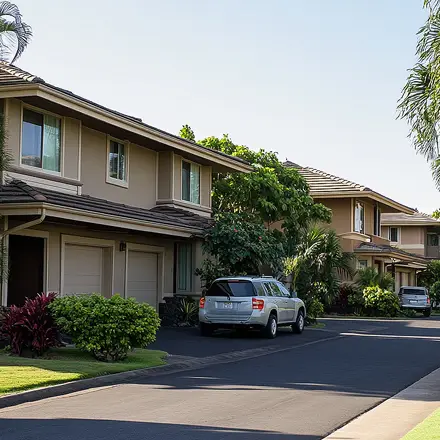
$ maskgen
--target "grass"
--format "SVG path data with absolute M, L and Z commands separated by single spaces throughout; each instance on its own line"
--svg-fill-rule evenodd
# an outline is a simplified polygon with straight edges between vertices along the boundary
M 326 324 L 321 322 L 316 322 L 316 323 L 308 325 L 307 328 L 316 329 L 321 329 L 326 327 Z
M 420 424 L 418 425 L 403 438 L 403 440 L 440 440 L 440 409 L 439 409 L 433 413 L 433 414 Z
M 166 353 L 161 351 L 138 349 L 130 353 L 124 361 L 112 363 L 99 362 L 90 355 L 73 348 L 59 348 L 50 350 L 44 358 L 34 359 L 0 354 L 0 395 L 28 390 L 34 388 L 62 383 L 70 381 L 143 368 L 164 365 Z

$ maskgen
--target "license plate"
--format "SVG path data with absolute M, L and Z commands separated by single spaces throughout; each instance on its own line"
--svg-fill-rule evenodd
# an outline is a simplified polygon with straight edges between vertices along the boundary
M 412 304 L 418 303 L 418 300 L 410 300 L 408 301 Z
M 233 308 L 233 304 L 230 302 L 226 302 L 228 303 L 224 303 L 223 306 L 224 309 L 231 309 Z

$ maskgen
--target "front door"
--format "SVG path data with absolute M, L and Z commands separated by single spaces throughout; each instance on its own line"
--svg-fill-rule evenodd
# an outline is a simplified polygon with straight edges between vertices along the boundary
M 43 285 L 44 273 L 44 238 L 13 235 L 9 235 L 9 271 L 8 286 L 7 305 L 16 305 L 21 306 L 27 297 L 31 298 L 35 297 L 38 293 L 42 293 L 44 289 Z

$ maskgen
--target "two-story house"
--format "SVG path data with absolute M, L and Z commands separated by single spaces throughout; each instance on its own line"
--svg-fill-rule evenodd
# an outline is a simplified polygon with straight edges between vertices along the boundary
M 429 259 L 440 259 L 440 220 L 434 218 L 422 213 L 417 213 L 412 214 L 398 213 L 391 214 L 391 213 L 383 215 L 382 222 L 382 236 L 390 240 L 391 245 L 409 252 L 423 256 Z
M 332 221 L 329 226 L 334 229 L 340 238 L 343 249 L 347 252 L 352 252 L 356 255 L 359 268 L 368 267 L 374 267 L 381 273 L 388 271 L 392 272 L 396 281 L 396 290 L 401 285 L 416 285 L 416 273 L 426 267 L 426 259 L 421 255 L 391 246 L 391 242 L 388 236 L 383 236 L 382 227 L 382 218 L 387 215 L 403 213 L 407 215 L 415 214 L 415 210 L 391 199 L 367 187 L 313 168 L 300 166 L 287 160 L 285 166 L 294 167 L 305 179 L 309 186 L 311 195 L 315 201 L 323 204 L 332 210 Z
M 176 293 L 197 293 L 201 291 L 200 281 L 194 276 L 194 270 L 202 261 L 200 234 L 210 220 L 212 172 L 248 172 L 251 168 L 244 161 L 204 147 L 145 124 L 142 120 L 110 109 L 51 84 L 12 65 L 0 62 L 0 109 L 3 113 L 7 135 L 7 147 L 12 157 L 12 163 L 2 177 L 0 196 L 1 233 L 8 257 L 9 276 L 4 278 L 2 289 L 2 304 L 22 303 L 25 297 L 44 291 L 56 291 L 62 294 L 99 292 L 106 296 L 116 293 L 150 303 L 156 307 L 163 297 Z

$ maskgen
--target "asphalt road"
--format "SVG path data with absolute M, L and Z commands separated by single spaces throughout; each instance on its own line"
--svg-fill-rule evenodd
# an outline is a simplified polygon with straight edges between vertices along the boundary
M 185 333 L 183 344 L 176 344 L 176 354 L 190 356 L 194 355 L 194 346 L 198 346 L 197 355 L 207 355 L 267 344 L 278 344 L 284 351 L 256 358 L 142 380 L 12 407 L 0 411 L 0 439 L 5 440 L 54 440 L 171 439 L 206 440 L 285 439 L 318 440 L 342 424 L 399 391 L 440 366 L 440 319 L 418 319 L 410 321 L 326 321 L 326 331 L 306 330 L 301 336 L 285 334 L 273 341 L 259 340 L 255 337 L 241 338 L 225 335 L 213 339 L 201 338 L 190 332 Z M 161 348 L 175 344 L 176 333 L 168 333 L 168 337 L 160 335 L 158 344 Z

